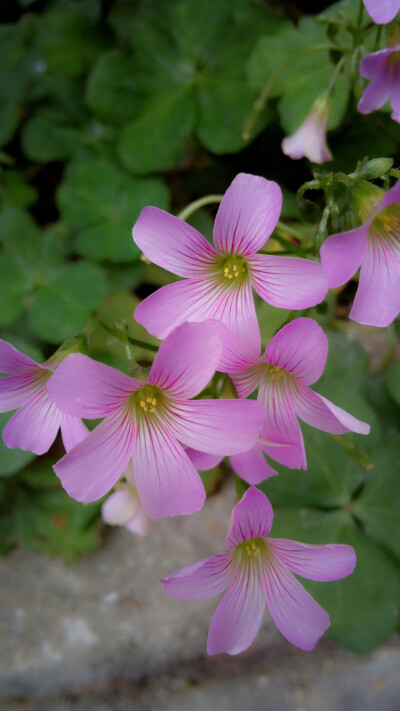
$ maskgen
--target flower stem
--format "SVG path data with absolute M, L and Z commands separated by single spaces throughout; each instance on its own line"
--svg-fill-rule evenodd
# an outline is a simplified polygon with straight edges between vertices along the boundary
M 158 346 L 140 340 L 132 337 L 128 335 L 127 331 L 120 328 L 110 326 L 103 321 L 99 321 L 100 325 L 108 332 L 120 341 L 125 344 L 129 344 L 152 351 L 157 352 L 158 350 Z
M 206 205 L 216 203 L 218 204 L 222 201 L 223 195 L 208 195 L 191 203 L 180 212 L 177 216 L 180 219 L 185 221 L 196 211 Z

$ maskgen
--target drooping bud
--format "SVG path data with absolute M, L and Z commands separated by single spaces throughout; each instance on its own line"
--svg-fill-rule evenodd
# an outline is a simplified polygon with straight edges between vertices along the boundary
M 285 138 L 282 143 L 282 151 L 291 158 L 295 160 L 305 157 L 314 163 L 321 164 L 325 162 L 331 161 L 333 157 L 326 141 L 326 128 L 328 120 L 330 108 L 329 101 L 326 92 L 324 92 L 318 96 L 306 118 L 295 133 L 290 136 Z

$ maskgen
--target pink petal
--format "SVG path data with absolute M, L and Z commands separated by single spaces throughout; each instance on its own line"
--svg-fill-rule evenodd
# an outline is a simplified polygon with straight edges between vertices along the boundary
M 167 577 L 161 580 L 164 587 L 164 593 L 168 596 L 181 600 L 190 601 L 196 601 L 207 600 L 221 593 L 227 588 L 232 574 L 231 569 L 231 555 L 227 553 L 212 556 L 208 558 L 173 572 Z
M 28 402 L 38 391 L 43 389 L 44 383 L 43 373 L 46 373 L 43 369 L 36 367 L 36 369 L 22 375 L 12 376 L 0 377 L 0 412 L 7 412 L 19 408 Z
M 119 489 L 113 492 L 103 503 L 101 512 L 102 514 L 102 518 L 108 525 L 125 525 L 134 517 L 141 504 L 137 495 L 135 496 L 132 489 L 129 485 L 125 485 L 121 484 Z
M 235 178 L 225 194 L 218 211 L 214 226 L 214 244 L 217 251 L 223 254 L 231 253 L 246 256 L 252 255 L 263 246 L 273 231 L 280 216 L 282 201 L 282 195 L 278 184 L 260 177 L 242 173 Z
M 392 90 L 393 78 L 386 67 L 365 89 L 357 105 L 357 110 L 363 114 L 368 114 L 382 107 L 390 97 Z
M 55 439 L 60 425 L 61 415 L 59 408 L 51 401 L 45 385 L 41 390 L 36 393 L 29 401 L 18 410 L 8 422 L 4 428 L 3 433 L 3 439 L 7 447 L 12 448 L 17 447 L 21 449 L 31 451 L 38 455 L 43 454 L 48 451 Z
M 203 452 L 193 449 L 189 447 L 185 447 L 185 450 L 191 461 L 195 467 L 199 471 L 207 471 L 217 466 L 222 460 L 224 456 L 217 454 L 211 454 Z
M 89 431 L 80 418 L 74 416 L 61 413 L 61 434 L 65 450 L 68 452 L 83 440 L 89 433 Z
M 231 456 L 230 461 L 232 468 L 239 477 L 251 485 L 256 485 L 268 478 L 277 474 L 277 473 L 268 463 L 264 456 L 261 446 L 257 443 L 253 449 L 245 453 Z
M 204 323 L 184 323 L 173 331 L 161 345 L 152 366 L 149 377 L 149 383 L 167 392 L 174 397 L 188 399 L 196 396 L 205 388 L 213 376 L 219 361 L 222 350 L 222 342 L 216 333 Z
M 205 491 L 201 479 L 186 453 L 165 424 L 157 427 L 149 420 L 144 423 L 139 423 L 135 448 L 133 454 L 133 464 L 137 489 L 143 506 L 147 513 L 153 518 L 194 513 L 202 508 L 205 497 Z
M 299 318 L 284 326 L 272 339 L 266 348 L 265 357 L 266 362 L 276 366 L 290 373 L 299 380 L 307 385 L 314 383 L 321 377 L 325 366 L 327 356 L 328 342 L 323 330 L 314 320 L 306 318 Z
M 342 434 L 351 431 L 361 434 L 368 434 L 370 430 L 370 426 L 354 417 L 322 396 L 318 394 L 306 387 L 299 385 L 298 392 L 298 396 L 294 405 L 296 413 L 304 422 L 318 429 L 334 434 Z
M 230 329 L 226 325 L 220 321 L 214 320 L 209 320 L 206 324 L 217 333 L 221 340 L 223 345 L 223 349 L 217 369 L 222 372 L 231 373 L 245 370 L 249 367 L 263 362 L 259 355 L 259 351 L 255 351 L 249 347 L 248 343 L 242 340 Z
M 7 342 L 1 339 L 0 340 L 0 372 L 13 375 L 18 375 L 32 372 L 32 369 L 37 369 L 40 365 Z
M 144 326 L 151 334 L 159 338 L 163 339 L 175 328 L 186 321 L 191 322 L 195 321 L 200 322 L 212 318 L 211 314 L 215 305 L 220 299 L 222 294 L 225 289 L 222 284 L 217 283 L 210 275 L 194 279 L 189 279 L 170 284 L 159 289 L 139 304 L 135 311 L 134 316 L 137 322 Z
M 358 288 L 352 309 L 348 317 L 362 324 L 383 327 L 388 326 L 396 317 L 400 310 L 400 241 L 399 236 L 393 243 L 389 243 L 383 238 L 379 240 L 375 238 L 369 239 L 368 246 L 361 268 Z
M 242 498 L 233 509 L 231 527 L 227 535 L 225 542 L 226 548 L 231 549 L 247 540 L 263 537 L 267 536 L 271 528 L 273 519 L 273 509 L 267 497 L 257 488 L 251 486 L 245 493 Z
M 326 630 L 330 624 L 329 616 L 306 591 L 287 568 L 275 558 L 268 558 L 264 579 L 264 589 L 268 609 L 275 623 L 280 631 L 288 641 L 304 650 L 311 650 Z
M 139 500 L 139 506 L 136 512 L 133 516 L 125 525 L 125 526 L 131 533 L 142 536 L 146 536 L 149 530 L 150 524 L 150 519 L 143 508 Z
M 206 267 L 216 259 L 216 252 L 203 236 L 195 229 L 185 222 L 160 209 L 153 207 L 146 207 L 142 211 L 133 229 L 132 234 L 134 241 L 150 261 L 177 275 L 184 277 L 191 277 L 203 275 Z
M 169 409 L 171 414 L 169 425 L 176 438 L 186 446 L 212 454 L 225 455 L 237 454 L 249 450 L 256 442 L 264 420 L 264 411 L 260 403 L 248 400 L 203 400 L 185 401 L 174 403 Z
M 245 342 L 250 350 L 254 353 L 260 353 L 261 345 L 260 332 L 254 304 L 254 300 L 251 285 L 250 283 L 246 282 L 237 287 L 232 285 L 225 288 L 218 302 L 216 302 L 208 318 L 220 320 L 240 339 Z
M 293 384 L 264 378 L 260 384 L 258 399 L 264 405 L 266 414 L 261 441 L 263 450 L 276 461 L 291 468 L 306 468 L 306 461 L 303 438 L 300 427 L 295 414 L 294 406 L 296 399 L 296 389 Z M 263 440 L 274 443 L 275 445 L 263 444 Z
M 257 254 L 248 260 L 249 269 L 253 285 L 260 297 L 275 307 L 293 309 L 301 309 L 310 307 L 322 302 L 326 294 L 328 285 L 320 264 L 306 259 L 289 257 L 282 257 L 271 255 Z
M 363 225 L 358 228 L 345 233 L 332 235 L 323 243 L 320 252 L 322 266 L 328 280 L 330 289 L 346 283 L 357 271 L 363 259 L 367 246 L 367 237 L 368 225 Z
M 260 628 L 265 608 L 265 602 L 262 585 L 259 577 L 250 565 L 246 566 L 237 570 L 226 594 L 218 606 L 211 623 L 208 638 L 208 654 L 212 655 L 223 652 L 233 655 L 242 652 L 252 643 Z
M 124 471 L 131 456 L 135 438 L 135 432 L 132 418 L 122 411 L 109 416 L 82 441 L 56 464 L 54 468 L 68 494 L 73 498 L 79 501 L 86 502 L 94 501 L 105 495 L 112 487 Z
M 399 11 L 400 9 L 400 0 L 363 0 L 368 13 L 375 23 L 380 24 L 385 24 L 391 22 Z
M 384 208 L 395 203 L 400 203 L 400 179 L 393 186 L 393 187 L 386 192 L 380 205 L 380 209 Z
M 65 413 L 89 419 L 95 419 L 116 411 L 131 394 L 144 385 L 144 383 L 128 376 L 115 369 L 81 354 L 71 354 L 59 366 L 49 381 L 48 386 L 51 397 Z
M 230 376 L 233 383 L 240 398 L 246 398 L 257 388 L 261 381 L 265 370 L 265 364 L 260 363 L 259 365 L 254 365 L 243 371 L 235 373 L 231 373 Z
M 268 538 L 268 544 L 279 561 L 294 573 L 308 579 L 320 581 L 331 581 L 346 577 L 353 572 L 356 562 L 356 557 L 354 549 L 348 545 L 335 544 L 321 545 L 312 545 L 285 539 L 276 539 Z

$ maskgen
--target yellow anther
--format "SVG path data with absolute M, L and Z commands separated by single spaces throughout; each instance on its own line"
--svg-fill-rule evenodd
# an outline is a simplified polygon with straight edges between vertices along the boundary
M 276 380 L 282 377 L 283 376 L 285 371 L 279 367 L 274 365 L 270 365 L 269 371 L 272 380 Z
M 235 254 L 233 254 L 223 259 L 222 264 L 221 264 L 224 277 L 230 280 L 235 279 L 242 275 L 247 273 L 247 264 L 245 259 Z
M 139 404 L 141 405 L 139 406 L 143 408 L 145 407 L 145 403 L 142 399 Z
M 153 406 L 156 406 L 157 405 L 157 401 L 154 397 L 151 402 Z

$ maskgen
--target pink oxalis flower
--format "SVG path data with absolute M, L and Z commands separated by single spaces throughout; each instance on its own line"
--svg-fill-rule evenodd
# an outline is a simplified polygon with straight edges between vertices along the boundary
M 47 452 L 53 443 L 60 427 L 65 449 L 68 451 L 86 437 L 88 431 L 79 418 L 65 413 L 53 402 L 47 387 L 62 358 L 59 352 L 45 363 L 39 364 L 0 338 L 0 372 L 7 374 L 0 378 L 0 413 L 18 409 L 3 429 L 3 439 L 7 447 L 31 451 L 38 455 Z
M 211 318 L 222 321 L 244 340 L 256 348 L 260 347 L 258 327 L 252 292 L 253 287 L 260 297 L 274 306 L 282 308 L 300 309 L 315 305 L 323 300 L 327 289 L 326 281 L 319 264 L 305 259 L 258 254 L 273 231 L 280 215 L 282 199 L 281 190 L 276 183 L 254 175 L 240 174 L 234 180 L 224 196 L 219 208 L 214 225 L 214 247 L 194 228 L 177 218 L 155 207 L 145 207 L 133 229 L 133 238 L 146 257 L 163 268 L 186 279 L 163 287 L 147 298 L 136 308 L 135 317 L 149 332 L 163 339 L 171 330 L 184 321 L 203 321 Z
M 266 348 L 264 358 L 244 344 L 222 324 L 214 321 L 210 323 L 223 340 L 224 347 L 218 369 L 229 374 L 241 398 L 249 396 L 258 386 L 258 401 L 264 406 L 264 422 L 258 443 L 248 452 L 231 456 L 230 461 L 236 473 L 248 483 L 257 484 L 276 473 L 265 460 L 264 453 L 289 468 L 306 468 L 306 457 L 302 432 L 297 418 L 318 429 L 334 434 L 341 434 L 351 431 L 368 435 L 369 425 L 357 419 L 310 388 L 322 375 L 326 363 L 328 344 L 327 339 L 321 327 L 313 319 L 299 318 L 284 326 L 271 340 Z
M 393 39 L 393 46 L 368 55 L 363 58 L 360 65 L 360 74 L 367 79 L 372 79 L 371 83 L 366 87 L 361 98 L 358 103 L 357 108 L 360 113 L 367 114 L 372 112 L 380 108 L 390 99 L 391 106 L 393 111 L 390 117 L 396 122 L 400 123 L 400 45 L 399 36 Z
M 285 138 L 282 142 L 282 149 L 283 153 L 295 160 L 305 157 L 309 159 L 312 163 L 321 164 L 333 160 L 333 157 L 327 144 L 326 133 L 326 129 L 329 116 L 329 104 L 325 95 L 317 98 L 306 118 L 294 134 Z
M 51 397 L 68 413 L 86 418 L 105 418 L 87 437 L 54 467 L 64 487 L 72 497 L 85 502 L 96 500 L 109 491 L 123 473 L 131 458 L 138 492 L 145 510 L 152 517 L 194 513 L 202 507 L 205 496 L 204 486 L 182 445 L 213 454 L 227 455 L 248 449 L 256 442 L 264 414 L 258 403 L 238 400 L 190 400 L 203 390 L 213 375 L 220 359 L 222 344 L 216 333 L 205 324 L 186 323 L 179 327 L 162 343 L 151 368 L 147 382 L 138 380 L 80 354 L 70 356 L 62 363 L 50 384 Z
M 114 526 L 123 526 L 132 533 L 137 535 L 144 536 L 148 533 L 150 522 L 149 518 L 141 503 L 135 484 L 132 464 L 130 461 L 124 473 L 126 481 L 117 484 L 116 489 L 104 502 L 101 510 L 103 521 L 109 525 Z
M 357 292 L 349 317 L 362 324 L 384 327 L 391 323 L 399 313 L 400 309 L 400 180 L 385 195 L 379 205 L 375 207 L 369 220 L 359 227 L 347 232 L 330 236 L 323 244 L 320 251 L 322 264 L 331 289 L 347 282 L 357 271 L 361 267 Z
M 173 573 L 162 581 L 166 595 L 182 600 L 190 601 L 207 600 L 227 590 L 212 619 L 208 637 L 208 654 L 223 652 L 235 655 L 246 649 L 253 641 L 261 625 L 265 605 L 281 633 L 293 644 L 305 650 L 311 650 L 330 624 L 329 616 L 306 591 L 292 573 L 312 580 L 330 581 L 342 578 L 352 573 L 356 561 L 354 549 L 347 545 L 309 545 L 294 541 L 267 537 L 272 525 L 273 511 L 270 503 L 265 494 L 251 486 L 233 509 L 232 524 L 225 542 L 228 553 L 214 555 Z
M 400 0 L 363 0 L 368 13 L 376 24 L 385 24 L 392 21 L 400 10 Z

